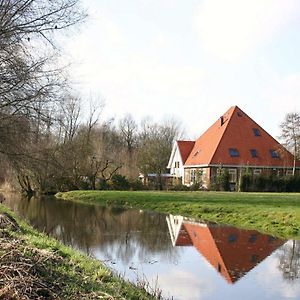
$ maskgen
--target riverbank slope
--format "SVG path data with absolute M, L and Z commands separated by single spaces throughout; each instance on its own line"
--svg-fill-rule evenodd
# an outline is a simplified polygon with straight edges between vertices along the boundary
M 97 260 L 84 255 L 37 231 L 24 222 L 20 220 L 9 210 L 0 203 L 0 299 L 87 299 L 154 299 L 142 289 L 134 286 L 114 274 Z
M 194 218 L 203 220 L 232 225 L 248 229 L 253 229 L 283 238 L 300 239 L 300 194 L 294 193 L 241 193 L 219 192 L 174 192 L 164 191 L 160 192 L 146 191 L 72 191 L 64 193 L 58 193 L 55 197 L 67 200 L 78 201 L 84 203 L 104 205 L 113 205 L 158 211 L 164 213 Z

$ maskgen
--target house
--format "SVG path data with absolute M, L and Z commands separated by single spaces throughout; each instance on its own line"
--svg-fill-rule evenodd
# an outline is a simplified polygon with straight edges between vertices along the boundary
M 170 173 L 173 177 L 181 180 L 182 184 L 189 186 L 200 181 L 204 187 L 209 187 L 216 179 L 222 169 L 227 169 L 229 173 L 229 179 L 232 190 L 236 190 L 241 176 L 245 170 L 255 176 L 262 174 L 287 175 L 293 175 L 294 156 L 288 151 L 259 125 L 237 106 L 233 106 L 225 113 L 195 141 L 176 141 L 172 150 L 167 168 L 170 168 Z M 296 165 L 297 172 L 299 172 L 300 166 L 298 161 Z
M 178 216 L 170 215 L 166 217 L 173 246 L 182 247 L 193 246 L 209 263 L 229 284 L 233 284 L 255 267 L 279 247 L 283 245 L 286 241 L 267 235 L 258 232 L 254 230 L 243 230 L 231 226 L 201 223 L 196 221 Z

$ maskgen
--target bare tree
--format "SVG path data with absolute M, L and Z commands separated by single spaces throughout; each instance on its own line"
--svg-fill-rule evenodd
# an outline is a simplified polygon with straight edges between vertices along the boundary
M 279 256 L 279 263 L 278 267 L 279 269 L 282 273 L 283 278 L 290 281 L 293 281 L 300 278 L 300 245 L 299 241 L 297 241 L 293 240 L 293 241 L 286 243 L 281 249 L 278 256 Z
M 138 128 L 137 124 L 133 118 L 132 115 L 128 114 L 126 116 L 119 121 L 119 126 L 121 135 L 128 152 L 129 156 L 131 156 L 137 141 L 137 132 Z
M 140 134 L 139 157 L 138 162 L 140 170 L 146 175 L 149 173 L 156 173 L 157 181 L 159 189 L 162 189 L 162 181 L 161 174 L 165 172 L 168 161 L 172 148 L 174 141 L 180 136 L 181 132 L 179 124 L 174 120 L 169 120 L 164 122 L 163 124 L 153 123 L 147 120 L 142 123 L 142 130 Z
M 46 116 L 49 108 L 59 97 L 62 85 L 64 85 L 65 81 L 62 75 L 62 71 L 53 65 L 54 61 L 59 55 L 58 51 L 54 51 L 54 33 L 66 28 L 84 19 L 85 16 L 80 9 L 78 0 L 65 0 L 55 1 L 45 0 L 41 1 L 37 0 L 1 0 L 0 5 L 0 107 L 1 118 L 8 118 L 11 116 L 22 116 L 28 118 Z M 41 43 L 50 44 L 50 48 L 48 47 L 46 53 L 40 52 Z
M 0 3 L 0 61 L 1 65 L 0 76 L 1 80 L 0 87 L 0 110 L 10 114 L 18 114 L 22 113 L 30 116 L 36 112 L 40 106 L 39 100 L 45 102 L 53 96 L 51 88 L 55 87 L 61 82 L 59 74 L 61 70 L 58 70 L 54 67 L 50 67 L 49 63 L 52 63 L 54 58 L 58 56 L 58 52 L 52 53 L 53 56 L 48 54 L 52 50 L 47 48 L 47 54 L 42 53 L 39 49 L 42 42 L 50 43 L 53 49 L 54 43 L 54 33 L 70 26 L 83 20 L 85 16 L 80 9 L 78 0 L 65 0 L 55 1 L 45 0 L 41 1 L 37 0 L 2 0 Z
M 65 143 L 73 140 L 75 136 L 78 132 L 79 126 L 79 119 L 80 115 L 81 107 L 80 99 L 71 95 L 67 95 L 61 109 L 61 115 L 59 119 L 59 133 L 62 138 L 63 142 Z
M 4 154 L 16 172 L 20 182 L 25 188 L 32 189 L 32 179 L 39 173 L 37 167 L 33 173 L 33 167 L 42 162 L 49 162 L 50 156 L 48 150 L 52 120 L 50 116 L 58 102 L 63 101 L 62 92 L 65 88 L 66 82 L 63 70 L 54 66 L 60 54 L 56 47 L 55 34 L 83 20 L 86 16 L 79 5 L 79 0 L 61 0 L 57 1 L 45 0 L 1 0 L 0 5 L 0 131 L 0 153 Z M 44 134 L 48 130 L 47 143 Z
M 294 156 L 293 171 L 293 175 L 295 175 L 296 163 L 297 157 L 298 159 L 300 155 L 299 150 L 300 152 L 300 114 L 295 112 L 293 113 L 289 113 L 285 116 L 285 120 L 282 122 L 280 126 L 281 130 L 281 134 L 280 138 L 284 141 L 285 146 L 292 152 Z
M 87 140 L 89 140 L 91 133 L 93 129 L 99 122 L 100 116 L 104 108 L 105 104 L 99 97 L 91 96 L 89 99 L 89 113 L 87 121 Z

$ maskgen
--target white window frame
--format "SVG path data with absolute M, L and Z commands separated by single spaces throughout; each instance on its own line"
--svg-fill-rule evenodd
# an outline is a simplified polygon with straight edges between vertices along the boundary
M 262 171 L 261 169 L 254 169 L 253 171 L 253 175 L 256 176 L 257 176 L 261 175 Z
M 237 169 L 230 169 L 228 170 L 229 176 L 229 182 L 232 183 L 236 183 L 237 181 Z
M 191 169 L 190 174 L 190 181 L 191 183 L 195 183 L 196 181 L 196 170 L 195 169 Z

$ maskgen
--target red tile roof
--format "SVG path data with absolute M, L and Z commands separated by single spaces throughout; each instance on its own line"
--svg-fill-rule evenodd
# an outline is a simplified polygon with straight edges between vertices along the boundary
M 185 241 L 187 233 L 190 237 L 191 243 L 222 276 L 226 279 L 228 283 L 234 283 L 257 265 L 279 247 L 286 242 L 283 240 L 274 238 L 268 235 L 262 234 L 253 230 L 243 230 L 229 226 L 202 226 L 196 223 L 184 222 L 177 240 L 176 245 L 184 246 L 180 241 L 182 240 L 181 235 L 184 235 Z M 231 241 L 231 237 L 235 237 L 237 239 Z
M 293 167 L 293 155 L 289 152 L 260 126 L 237 106 L 233 106 L 202 135 L 196 141 L 185 163 L 186 166 L 191 165 L 247 165 L 251 166 L 280 167 Z M 231 157 L 229 153 L 229 148 L 237 149 L 239 153 L 239 157 Z M 272 158 L 270 150 L 274 150 L 278 152 L 280 158 Z M 257 153 L 257 157 L 252 157 L 250 150 L 255 149 Z M 258 130 L 259 136 L 254 135 L 254 129 Z
M 184 164 L 190 153 L 193 148 L 195 141 L 177 141 L 178 148 L 182 159 L 182 163 Z

